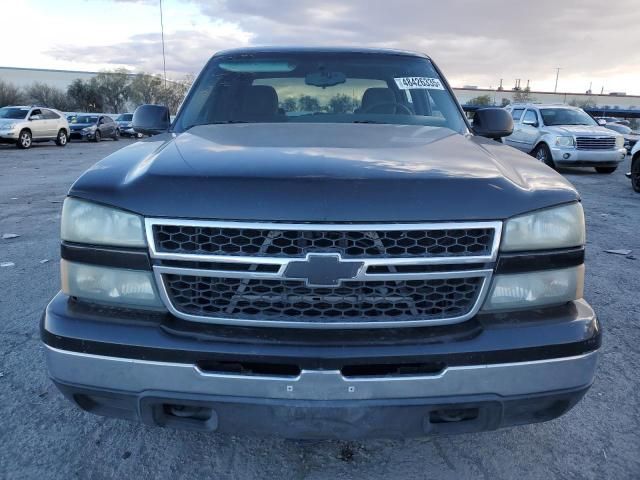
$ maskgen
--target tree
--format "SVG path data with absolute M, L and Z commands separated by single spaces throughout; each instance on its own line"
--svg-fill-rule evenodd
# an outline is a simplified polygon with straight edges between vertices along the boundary
M 166 88 L 163 88 L 164 94 L 163 92 L 164 102 L 163 102 L 169 109 L 171 114 L 175 115 L 194 80 L 193 75 L 186 75 L 183 79 L 176 81 L 168 81 Z
M 524 88 L 526 89 L 515 91 L 513 97 L 514 103 L 529 103 L 535 101 L 535 99 L 531 94 L 529 87 Z
M 334 114 L 345 113 L 353 111 L 357 106 L 356 102 L 352 98 L 347 95 L 343 94 L 337 94 L 331 98 L 328 103 L 328 108 L 329 112 Z
M 0 79 L 0 107 L 11 105 L 18 105 L 26 102 L 23 96 L 19 89 L 14 84 L 4 81 Z
M 162 77 L 140 73 L 135 76 L 129 85 L 129 100 L 137 106 L 143 104 L 158 104 L 163 100 L 164 94 L 164 89 Z
M 298 99 L 298 110 L 305 112 L 315 112 L 320 111 L 320 107 L 319 100 L 315 97 L 307 95 L 301 95 Z
M 488 106 L 493 104 L 493 101 L 491 96 L 487 94 L 483 95 L 481 95 L 473 98 L 468 101 L 467 104 L 469 105 Z
M 129 97 L 129 91 L 130 75 L 126 69 L 119 69 L 112 72 L 105 71 L 100 73 L 92 79 L 96 82 L 99 92 L 102 97 L 104 107 L 114 113 L 121 113 L 125 107 Z
M 73 102 L 65 91 L 41 82 L 35 82 L 30 86 L 25 88 L 25 96 L 27 103 L 46 106 L 64 111 L 74 110 Z
M 509 99 L 506 98 L 502 98 L 501 103 L 501 107 L 503 107 L 503 108 L 507 106 L 511 103 Z
M 73 106 L 73 110 L 88 112 L 99 112 L 103 111 L 103 98 L 96 80 L 93 78 L 88 81 L 77 79 L 72 82 L 67 89 L 67 94 L 70 99 Z
M 280 108 L 281 108 L 286 112 L 293 112 L 297 110 L 297 106 L 298 104 L 295 98 L 291 97 L 287 97 L 281 102 L 280 103 Z

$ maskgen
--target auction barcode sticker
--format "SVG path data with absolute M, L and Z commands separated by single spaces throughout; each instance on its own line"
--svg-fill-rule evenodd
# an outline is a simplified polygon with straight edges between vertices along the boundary
M 404 77 L 400 78 L 394 78 L 395 81 L 398 87 L 403 90 L 416 89 L 427 89 L 444 90 L 443 86 L 439 79 L 435 78 L 423 77 Z

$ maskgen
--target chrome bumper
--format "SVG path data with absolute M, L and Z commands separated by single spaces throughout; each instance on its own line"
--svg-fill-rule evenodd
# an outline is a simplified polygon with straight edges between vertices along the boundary
M 434 375 L 383 377 L 345 377 L 338 371 L 303 370 L 297 377 L 242 375 L 204 372 L 194 364 L 171 363 L 101 356 L 67 351 L 45 346 L 49 374 L 55 382 L 92 389 L 116 391 L 138 394 L 148 391 L 170 392 L 187 395 L 197 394 L 236 397 L 249 397 L 277 400 L 367 400 L 431 398 L 491 394 L 505 397 L 549 392 L 589 386 L 593 379 L 597 361 L 597 351 L 578 356 L 526 362 L 450 367 Z
M 602 163 L 618 163 L 625 159 L 627 152 L 625 148 L 609 150 L 585 150 L 556 148 L 550 148 L 553 159 L 556 164 L 564 164 L 569 165 L 578 163 L 583 164 L 588 164 L 592 163 L 595 165 Z

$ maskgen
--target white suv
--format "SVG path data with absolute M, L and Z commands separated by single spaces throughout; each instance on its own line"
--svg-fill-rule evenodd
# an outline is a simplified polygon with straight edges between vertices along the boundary
M 504 143 L 530 154 L 551 167 L 564 166 L 594 167 L 598 173 L 612 173 L 626 156 L 626 150 L 624 146 L 624 137 L 618 133 L 600 126 L 593 118 L 581 109 L 565 105 L 515 104 L 506 107 L 513 117 L 514 130 L 511 135 L 503 139 Z
M 7 106 L 0 109 L 0 143 L 9 143 L 16 144 L 18 148 L 26 149 L 31 147 L 34 142 L 55 141 L 58 146 L 65 146 L 69 138 L 69 125 L 64 115 L 57 110 L 36 106 Z

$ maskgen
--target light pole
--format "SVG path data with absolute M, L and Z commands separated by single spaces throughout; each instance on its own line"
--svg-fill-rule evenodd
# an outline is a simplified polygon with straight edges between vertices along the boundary
M 167 85 L 166 66 L 165 49 L 164 34 L 163 21 L 163 17 L 162 0 L 159 0 L 160 17 L 161 31 L 162 50 L 163 62 L 164 81 L 165 93 L 166 91 Z
M 554 90 L 554 93 L 557 93 L 557 89 L 559 76 L 559 73 L 561 69 L 561 67 L 557 67 L 556 70 L 556 78 Z

